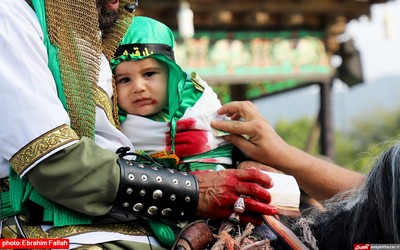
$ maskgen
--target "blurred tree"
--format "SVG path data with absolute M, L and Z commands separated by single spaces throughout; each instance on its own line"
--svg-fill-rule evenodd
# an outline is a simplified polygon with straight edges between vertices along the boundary
M 378 109 L 374 110 L 370 113 L 354 120 L 347 139 L 343 134 L 336 136 L 337 142 L 335 142 L 337 151 L 342 150 L 340 155 L 336 161 L 356 170 L 363 171 L 368 170 L 371 164 L 378 155 L 387 148 L 394 144 L 399 142 L 400 128 L 400 108 L 392 110 L 384 110 Z M 340 136 L 343 141 L 347 140 L 347 146 L 340 143 Z M 344 148 L 348 148 L 348 151 L 343 150 Z M 352 156 L 354 160 L 350 160 Z
M 278 121 L 275 127 L 278 134 L 289 144 L 301 149 L 305 150 L 307 145 L 308 140 L 311 132 L 314 125 L 314 121 L 308 118 L 299 118 L 293 122 L 289 122 L 285 120 Z M 320 150 L 318 148 L 313 148 L 310 153 L 315 154 Z
M 375 161 L 375 158 L 387 148 L 395 143 L 400 141 L 400 108 L 395 110 L 376 110 L 368 114 L 353 120 L 353 124 L 347 134 L 340 131 L 335 131 L 335 147 L 336 155 L 335 162 L 340 165 L 361 172 L 367 172 Z M 279 135 L 287 142 L 292 145 L 304 150 L 307 148 L 307 143 L 314 124 L 313 120 L 306 118 L 301 118 L 291 122 L 282 120 L 277 123 L 275 128 Z M 317 155 L 319 151 L 318 145 L 311 150 L 306 150 L 313 155 Z

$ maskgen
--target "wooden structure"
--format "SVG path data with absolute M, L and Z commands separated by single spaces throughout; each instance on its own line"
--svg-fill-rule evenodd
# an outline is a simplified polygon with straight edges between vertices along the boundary
M 313 84 L 317 84 L 321 87 L 320 110 L 317 120 L 321 130 L 320 142 L 321 146 L 321 154 L 334 158 L 331 101 L 331 94 L 332 80 L 337 76 L 350 85 L 362 81 L 362 75 L 353 75 L 345 69 L 337 70 L 330 65 L 330 57 L 335 54 L 341 55 L 345 65 L 346 57 L 344 47 L 337 38 L 345 31 L 346 24 L 352 19 L 356 19 L 363 15 L 369 16 L 371 5 L 386 2 L 386 0 L 240 0 L 186 0 L 194 14 L 194 27 L 197 34 L 204 32 L 209 37 L 225 34 L 224 40 L 242 38 L 242 42 L 250 44 L 248 37 L 258 34 L 263 39 L 268 36 L 268 42 L 275 42 L 277 36 L 281 36 L 282 32 L 286 32 L 283 40 L 289 40 L 293 49 L 295 50 L 301 37 L 301 32 L 320 41 L 324 49 L 324 56 L 319 55 L 320 60 L 316 63 L 319 68 L 324 61 L 324 70 L 316 72 L 310 71 L 310 64 L 303 72 L 300 66 L 291 65 L 292 71 L 283 71 L 279 67 L 275 72 L 259 74 L 245 74 L 229 73 L 233 69 L 225 69 L 224 74 L 199 74 L 211 84 L 218 84 L 229 86 L 231 100 L 241 100 L 250 98 L 244 93 L 256 82 L 268 82 L 270 88 L 274 85 L 278 86 L 287 80 L 296 82 L 292 84 L 286 83 L 276 91 L 270 91 L 258 92 L 258 96 L 251 98 L 258 98 L 291 90 Z M 144 0 L 139 2 L 137 14 L 152 17 L 163 22 L 174 31 L 178 30 L 177 13 L 184 0 Z M 200 43 L 196 44 L 195 51 L 200 51 Z M 239 72 L 250 72 L 250 69 L 243 69 Z M 210 47 L 210 38 L 205 45 Z M 264 67 L 269 69 L 272 64 L 270 63 Z M 186 63 L 180 64 L 185 68 Z M 199 36 L 194 38 L 201 40 Z M 215 64 L 210 66 L 216 68 Z
M 194 23 L 196 30 L 232 31 L 235 30 L 282 30 L 309 29 L 327 31 L 327 50 L 334 53 L 338 51 L 339 47 L 336 37 L 344 32 L 346 23 L 363 15 L 370 15 L 370 8 L 372 4 L 388 2 L 386 0 L 186 0 L 189 4 L 194 13 Z M 138 15 L 144 15 L 152 17 L 163 22 L 173 29 L 177 29 L 177 14 L 181 0 L 144 0 L 139 2 Z

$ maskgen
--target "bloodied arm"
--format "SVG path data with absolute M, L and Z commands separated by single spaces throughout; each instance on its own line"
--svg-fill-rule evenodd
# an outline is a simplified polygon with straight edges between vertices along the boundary
M 118 186 L 120 179 L 118 160 L 114 152 L 104 150 L 100 155 L 98 147 L 87 138 L 78 143 L 63 150 L 48 158 L 28 173 L 29 179 L 37 189 L 46 197 L 58 203 L 77 211 L 96 216 L 106 214 L 113 206 L 115 197 L 118 191 Z M 258 175 L 258 170 L 252 169 L 245 169 L 241 170 L 228 170 L 205 172 L 197 172 L 196 176 L 198 183 L 198 203 L 195 215 L 202 218 L 216 218 L 225 219 L 229 217 L 232 212 L 234 202 L 241 196 L 245 196 L 246 211 L 241 217 L 242 222 L 251 222 L 255 224 L 261 223 L 261 214 L 275 214 L 277 209 L 269 205 L 270 195 L 266 189 L 272 186 L 272 181 L 267 175 Z

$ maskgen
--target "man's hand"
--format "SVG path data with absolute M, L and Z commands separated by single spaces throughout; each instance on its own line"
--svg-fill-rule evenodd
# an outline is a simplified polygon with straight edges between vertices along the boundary
M 272 180 L 266 175 L 262 174 L 256 169 L 245 169 L 237 170 L 229 169 L 231 170 L 213 171 L 200 171 L 194 173 L 199 182 L 199 202 L 196 215 L 205 218 L 210 218 L 227 219 L 233 212 L 234 204 L 240 196 L 244 197 L 245 211 L 240 216 L 241 223 L 245 223 L 250 222 L 257 225 L 261 223 L 262 219 L 261 215 L 265 214 L 270 215 L 276 214 L 277 209 L 270 204 L 271 197 L 267 189 L 273 186 Z
M 232 121 L 216 120 L 212 121 L 211 126 L 220 130 L 231 133 L 231 135 L 224 136 L 225 140 L 235 145 L 249 157 L 254 160 L 268 165 L 274 167 L 285 165 L 286 153 L 290 147 L 275 131 L 269 123 L 258 111 L 255 105 L 249 101 L 243 101 L 241 102 L 233 102 L 223 105 L 218 111 L 218 115 L 224 115 L 231 117 Z M 246 135 L 246 138 L 245 138 L 241 135 Z

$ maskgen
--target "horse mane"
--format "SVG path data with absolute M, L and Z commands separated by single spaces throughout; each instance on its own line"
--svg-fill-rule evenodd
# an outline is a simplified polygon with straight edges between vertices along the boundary
M 342 193 L 323 203 L 324 211 L 314 208 L 310 211 L 308 211 L 308 215 L 302 216 L 292 221 L 291 228 L 305 244 L 306 244 L 312 249 L 353 249 L 353 245 L 358 243 L 381 244 L 400 243 L 399 224 L 400 226 L 400 197 L 399 193 L 400 187 L 400 144 L 397 144 L 384 151 L 376 161 L 366 177 L 365 181 L 359 186 Z

